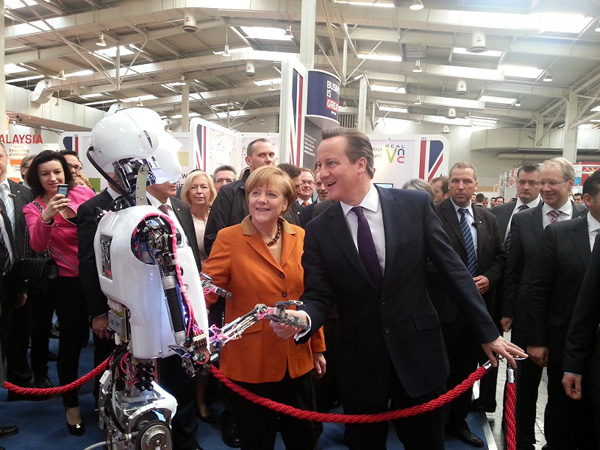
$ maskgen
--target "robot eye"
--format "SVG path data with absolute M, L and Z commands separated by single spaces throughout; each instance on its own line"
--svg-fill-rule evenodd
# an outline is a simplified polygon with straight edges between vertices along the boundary
M 153 148 L 152 138 L 151 137 L 149 133 L 145 130 L 143 131 L 149 143 L 150 143 L 150 147 Z

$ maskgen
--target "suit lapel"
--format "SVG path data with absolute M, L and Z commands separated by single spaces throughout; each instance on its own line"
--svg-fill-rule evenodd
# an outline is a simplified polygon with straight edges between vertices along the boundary
M 447 199 L 442 203 L 441 207 L 442 215 L 447 222 L 449 223 L 452 230 L 463 247 L 466 253 L 466 246 L 458 218 L 454 207 L 451 200 Z
M 483 217 L 483 213 L 480 207 L 473 207 L 474 219 L 477 232 L 477 261 L 479 261 L 481 256 L 480 255 L 484 250 L 482 242 L 484 237 L 488 231 L 485 223 L 482 219 Z
M 543 234 L 544 228 L 542 210 L 542 203 L 538 207 L 534 208 L 530 217 L 530 227 L 532 231 L 535 236 L 536 242 L 540 243 Z
M 585 220 L 580 220 L 578 225 L 570 232 L 573 245 L 582 263 L 584 268 L 586 268 L 591 255 L 590 243 L 589 241 L 588 224 L 587 217 Z
M 357 250 L 344 217 L 341 205 L 338 202 L 337 204 L 328 209 L 326 213 L 328 217 L 327 224 L 329 228 L 338 249 L 342 251 L 355 269 L 370 283 L 373 284 L 361 261 Z M 387 229 L 385 225 L 385 214 L 384 217 L 384 227 Z M 386 232 L 386 239 L 387 237 L 387 230 Z

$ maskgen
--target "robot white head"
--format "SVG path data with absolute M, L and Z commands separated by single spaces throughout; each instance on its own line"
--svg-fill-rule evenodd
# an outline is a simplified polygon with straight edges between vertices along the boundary
M 118 111 L 105 117 L 97 123 L 92 130 L 91 147 L 88 151 L 88 157 L 92 163 L 105 177 L 113 185 L 113 181 L 105 173 L 115 173 L 117 183 L 128 194 L 132 194 L 135 189 L 135 181 L 139 167 L 145 163 L 150 167 L 151 173 L 149 177 L 152 183 L 176 182 L 181 172 L 181 168 L 177 156 L 177 151 L 181 148 L 181 144 L 167 132 L 160 117 L 155 111 L 144 108 L 132 108 Z

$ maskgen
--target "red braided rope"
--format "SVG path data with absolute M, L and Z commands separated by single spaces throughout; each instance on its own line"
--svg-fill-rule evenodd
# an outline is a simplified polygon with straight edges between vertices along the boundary
M 73 382 L 63 386 L 42 389 L 17 386 L 9 382 L 5 382 L 2 387 L 16 393 L 28 396 L 42 396 L 58 394 L 62 394 L 80 387 L 84 384 L 93 379 L 102 372 L 104 371 L 108 364 L 111 357 L 109 357 L 103 362 L 90 372 Z
M 506 436 L 507 450 L 516 450 L 516 421 L 515 416 L 516 394 L 516 386 L 514 382 L 508 382 L 506 386 L 506 402 L 505 409 L 506 431 Z
M 221 372 L 215 367 L 211 365 L 207 367 L 214 376 L 235 392 L 248 400 L 271 409 L 277 412 L 284 413 L 300 419 L 322 422 L 349 423 L 370 423 L 381 422 L 403 418 L 410 417 L 432 411 L 450 402 L 471 388 L 476 381 L 480 379 L 487 373 L 487 369 L 481 366 L 465 380 L 454 388 L 441 396 L 426 403 L 403 409 L 394 411 L 390 411 L 374 414 L 358 414 L 352 415 L 325 413 L 321 413 L 313 411 L 305 411 L 258 396 L 230 380 Z

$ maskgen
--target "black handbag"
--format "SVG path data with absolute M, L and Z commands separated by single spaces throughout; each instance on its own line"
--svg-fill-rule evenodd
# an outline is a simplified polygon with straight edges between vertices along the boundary
M 27 286 L 44 293 L 49 291 L 49 282 L 57 278 L 58 276 L 58 266 L 53 259 L 44 257 L 40 257 L 36 258 L 24 258 L 19 261 L 17 271 L 19 278 L 27 281 Z
M 37 256 L 23 258 L 18 262 L 17 271 L 17 276 L 21 279 L 26 281 L 28 288 L 37 291 L 44 293 L 48 292 L 49 288 L 49 282 L 58 278 L 58 265 L 51 257 L 48 248 L 44 253 Z M 25 239 L 25 254 L 31 254 L 32 251 L 29 245 L 29 232 L 26 228 Z M 41 212 L 42 210 L 41 206 L 36 201 L 33 202 Z

